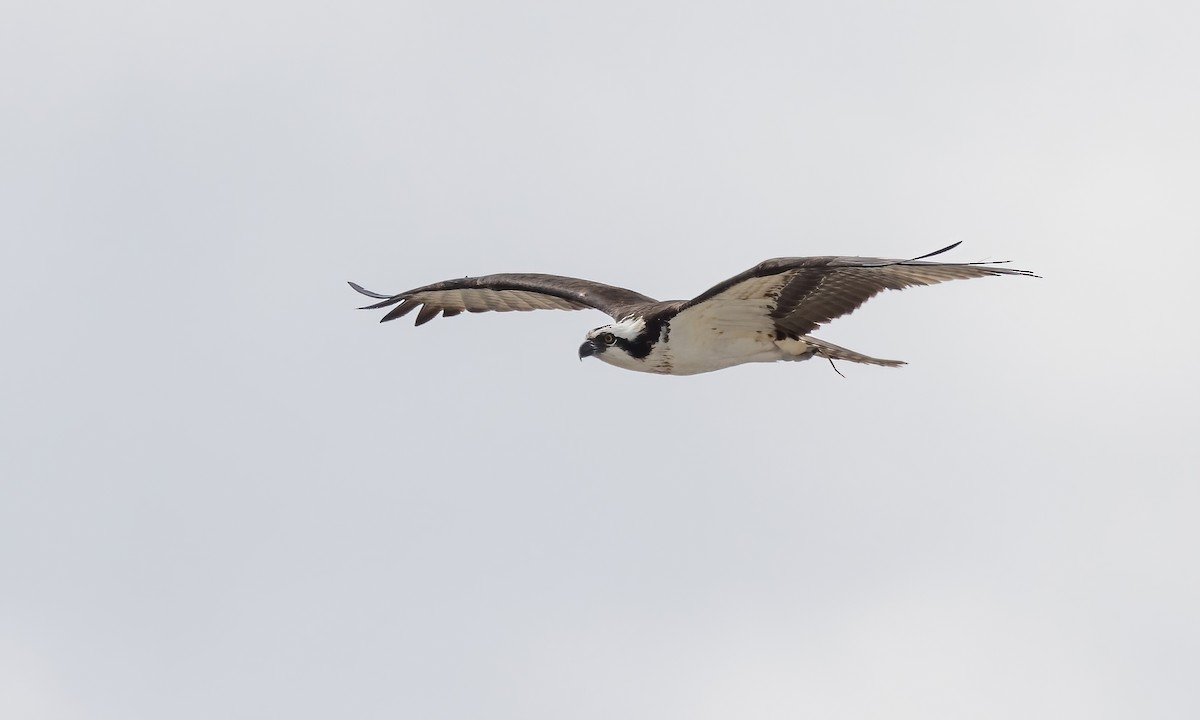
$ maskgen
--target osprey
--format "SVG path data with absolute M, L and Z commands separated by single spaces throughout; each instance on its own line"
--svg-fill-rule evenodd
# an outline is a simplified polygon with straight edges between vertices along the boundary
M 687 375 L 709 372 L 749 362 L 800 361 L 815 357 L 892 367 L 903 365 L 903 361 L 874 358 L 810 336 L 817 327 L 851 312 L 882 290 L 997 275 L 1037 276 L 1029 271 L 996 267 L 994 263 L 945 263 L 924 261 L 956 247 L 960 243 L 908 260 L 828 256 L 771 259 L 721 282 L 690 300 L 659 301 L 633 291 L 588 280 L 545 274 L 498 274 L 449 280 L 392 295 L 379 294 L 349 282 L 356 292 L 382 301 L 360 309 L 376 309 L 397 305 L 381 318 L 381 323 L 399 318 L 420 307 L 415 324 L 422 325 L 440 314 L 446 318 L 467 312 L 598 309 L 615 321 L 589 331 L 578 351 L 579 358 L 594 357 L 621 368 L 658 374 Z

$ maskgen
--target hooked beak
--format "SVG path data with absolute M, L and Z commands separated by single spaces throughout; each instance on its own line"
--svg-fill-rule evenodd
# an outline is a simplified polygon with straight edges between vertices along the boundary
M 591 340 L 587 340 L 579 347 L 578 355 L 581 362 L 583 358 L 592 356 L 602 351 L 602 349 L 598 344 Z

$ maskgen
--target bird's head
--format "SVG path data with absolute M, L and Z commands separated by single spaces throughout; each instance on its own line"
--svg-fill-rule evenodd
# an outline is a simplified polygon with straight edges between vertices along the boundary
M 579 359 L 593 356 L 610 364 L 627 369 L 642 369 L 651 342 L 657 341 L 657 337 L 652 339 L 646 336 L 646 322 L 640 318 L 628 318 L 618 322 L 598 327 L 588 332 L 585 341 L 579 348 Z

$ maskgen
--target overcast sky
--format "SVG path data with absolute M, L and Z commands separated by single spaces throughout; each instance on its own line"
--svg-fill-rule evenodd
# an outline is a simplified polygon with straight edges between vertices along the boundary
M 28 719 L 415 718 L 555 720 L 633 718 L 1188 718 L 1200 718 L 1200 484 L 1195 273 L 1200 251 L 1200 7 L 1194 2 L 348 2 L 19 2 L 5 6 L 0 34 L 0 717 Z M 486 315 L 380 326 L 344 281 L 391 293 L 458 276 L 521 270 L 585 276 L 665 299 L 686 298 L 770 256 L 834 254 L 909 257 L 958 241 L 952 260 L 1011 260 L 1045 279 L 994 278 L 886 294 L 818 334 L 833 343 L 911 364 L 901 369 L 815 363 L 751 365 L 684 379 L 637 374 L 575 357 L 585 331 L 607 321 L 599 312 Z

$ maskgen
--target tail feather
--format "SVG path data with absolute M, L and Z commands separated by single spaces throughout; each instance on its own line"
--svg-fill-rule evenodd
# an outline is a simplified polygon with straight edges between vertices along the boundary
M 833 360 L 842 360 L 859 363 L 890 367 L 897 367 L 907 364 L 903 361 L 877 358 L 862 354 L 810 336 L 804 336 L 803 341 L 810 346 L 815 349 L 814 355 Z

